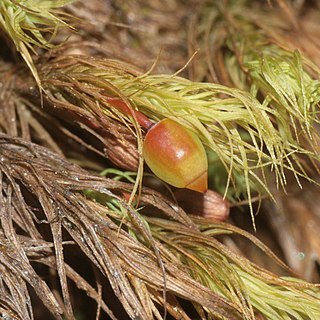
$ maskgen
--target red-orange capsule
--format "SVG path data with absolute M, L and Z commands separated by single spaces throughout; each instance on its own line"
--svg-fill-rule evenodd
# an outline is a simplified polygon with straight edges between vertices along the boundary
M 207 189 L 207 175 L 208 165 L 206 153 L 200 139 L 193 133 L 175 121 L 170 119 L 164 119 L 159 122 L 149 129 L 146 135 L 143 147 L 143 152 L 144 158 L 147 164 L 153 172 L 157 176 L 164 181 L 176 187 L 189 189 L 204 193 Z

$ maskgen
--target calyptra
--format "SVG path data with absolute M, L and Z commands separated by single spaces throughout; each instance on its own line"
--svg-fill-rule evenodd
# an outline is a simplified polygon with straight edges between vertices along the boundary
M 179 188 L 185 188 L 204 193 L 207 189 L 208 162 L 205 150 L 199 138 L 192 132 L 174 120 L 166 118 L 157 123 L 150 128 L 146 135 L 143 147 L 143 153 L 145 161 L 154 174 L 167 183 Z

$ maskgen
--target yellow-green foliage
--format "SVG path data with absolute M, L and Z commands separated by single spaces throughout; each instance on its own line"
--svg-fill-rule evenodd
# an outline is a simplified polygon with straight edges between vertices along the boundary
M 299 181 L 299 176 L 306 176 L 301 160 L 301 156 L 305 156 L 314 161 L 320 160 L 316 150 L 307 150 L 299 141 L 308 136 L 307 132 L 301 131 L 300 135 L 301 139 L 297 139 L 296 132 L 290 124 L 290 120 L 298 126 L 303 128 L 305 123 L 311 123 L 317 121 L 312 110 L 294 112 L 285 108 L 276 108 L 270 102 L 269 96 L 261 102 L 251 93 L 240 89 L 227 87 L 219 84 L 195 82 L 177 76 L 159 75 L 137 75 L 130 71 L 127 66 L 116 61 L 91 59 L 80 57 L 65 57 L 45 66 L 43 70 L 44 87 L 60 99 L 74 102 L 74 96 L 79 98 L 78 105 L 84 108 L 89 108 L 84 96 L 99 102 L 99 107 L 107 117 L 114 117 L 117 113 L 110 114 L 110 106 L 104 101 L 103 96 L 110 96 L 119 95 L 126 98 L 134 107 L 156 121 L 166 117 L 175 120 L 198 135 L 208 150 L 213 150 L 229 174 L 228 181 L 234 184 L 240 181 L 236 176 L 242 176 L 246 191 L 250 201 L 251 187 L 268 192 L 267 181 L 265 177 L 266 172 L 274 171 L 277 182 L 285 188 L 286 182 L 285 169 L 291 170 Z M 63 91 L 72 91 L 72 96 L 68 93 Z M 296 53 L 291 54 L 298 60 Z M 235 186 L 243 190 L 244 186 Z M 314 88 L 318 82 L 314 80 Z M 69 83 L 68 89 L 64 86 Z
M 32 0 L 2 0 L 0 3 L 0 26 L 7 34 L 31 70 L 39 86 L 40 84 L 40 80 L 38 76 L 37 71 L 33 62 L 32 55 L 35 51 L 34 47 L 51 48 L 54 46 L 52 42 L 60 26 L 67 24 L 61 19 L 62 15 L 63 14 L 56 9 L 70 3 L 75 0 L 58 0 L 54 1 Z

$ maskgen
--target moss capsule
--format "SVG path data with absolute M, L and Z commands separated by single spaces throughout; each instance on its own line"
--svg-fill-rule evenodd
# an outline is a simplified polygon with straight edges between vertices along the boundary
M 193 133 L 175 121 L 170 119 L 164 119 L 159 122 L 149 129 L 146 135 L 143 148 L 143 154 L 146 162 L 155 175 L 164 181 L 176 187 L 189 189 L 204 193 L 207 189 L 207 174 L 208 166 L 206 153 L 200 139 Z

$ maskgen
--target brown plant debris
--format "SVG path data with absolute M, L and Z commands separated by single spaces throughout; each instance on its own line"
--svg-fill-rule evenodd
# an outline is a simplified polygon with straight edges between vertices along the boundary
M 146 290 L 146 286 L 160 291 L 163 286 L 163 278 L 161 269 L 158 264 L 156 255 L 148 247 L 138 242 L 116 224 L 107 214 L 100 211 L 101 207 L 84 197 L 81 191 L 92 189 L 117 198 L 112 192 L 120 189 L 129 191 L 131 186 L 120 182 L 88 175 L 85 171 L 59 157 L 48 150 L 20 139 L 1 134 L 1 167 L 2 207 L 1 222 L 3 227 L 1 261 L 8 274 L 8 282 L 13 273 L 19 280 L 9 291 L 13 298 L 13 303 L 8 308 L 22 319 L 32 319 L 30 308 L 30 298 L 25 286 L 18 285 L 24 283 L 32 287 L 48 310 L 57 318 L 61 318 L 62 309 L 68 318 L 73 318 L 73 314 L 67 282 L 67 277 L 77 281 L 81 278 L 64 262 L 63 228 L 71 236 L 74 245 L 78 245 L 91 261 L 109 281 L 115 293 L 131 318 L 139 317 L 145 319 L 149 318 L 139 292 L 134 292 L 142 286 L 142 290 Z M 171 262 L 164 251 L 162 259 L 166 259 L 166 287 L 169 295 L 175 294 L 198 303 L 229 319 L 237 319 L 240 311 L 222 297 L 212 292 L 194 280 L 186 273 Z M 30 261 L 52 265 L 54 260 L 60 280 L 62 298 L 57 300 L 50 291 L 47 284 L 37 275 Z M 140 200 L 161 208 L 167 208 L 167 212 L 177 218 L 177 213 L 163 201 L 154 202 L 153 198 L 147 195 Z M 90 289 L 92 298 L 98 301 L 98 293 L 82 280 L 79 287 Z M 194 226 L 186 215 L 179 211 L 178 219 L 186 225 Z M 132 225 L 139 229 L 145 228 L 141 219 L 135 216 Z M 38 230 L 43 224 L 48 225 L 52 232 L 43 234 Z M 105 305 L 97 301 L 102 309 L 111 316 L 113 315 Z M 20 231 L 20 235 L 16 230 L 15 225 Z M 15 289 L 20 294 L 14 294 Z
M 305 303 L 310 303 L 310 312 L 315 314 L 319 312 L 312 304 L 317 295 L 311 285 L 281 279 L 261 269 L 242 257 L 235 255 L 210 235 L 236 232 L 251 237 L 233 227 L 224 224 L 213 227 L 199 220 L 196 226 L 183 211 L 150 189 L 144 189 L 140 199 L 145 208 L 156 208 L 160 210 L 154 218 L 152 212 L 141 214 L 121 199 L 118 192 L 129 192 L 133 189 L 131 184 L 91 175 L 47 149 L 24 140 L 0 133 L 1 201 L 1 219 L 2 231 L 0 260 L 4 270 L 2 289 L 12 298 L 6 308 L 19 319 L 33 319 L 30 304 L 31 298 L 26 286 L 33 288 L 45 307 L 58 319 L 62 319 L 62 312 L 69 320 L 74 318 L 67 278 L 74 282 L 79 288 L 85 291 L 111 319 L 115 319 L 108 302 L 66 262 L 65 250 L 69 246 L 79 248 L 97 271 L 108 280 L 115 294 L 130 318 L 150 319 L 154 316 L 159 318 L 158 303 L 167 305 L 167 311 L 177 318 L 186 313 L 179 303 L 177 297 L 193 302 L 201 315 L 205 311 L 219 318 L 232 319 L 253 319 L 249 296 L 253 298 L 249 283 L 262 282 L 276 295 L 283 295 L 284 302 L 292 294 Z M 35 264 L 47 265 L 57 270 L 60 288 L 54 295 L 45 281 L 36 273 Z M 216 283 L 200 278 L 206 273 L 215 279 Z M 214 275 L 212 267 L 217 263 L 222 273 Z M 275 258 L 263 245 L 254 240 L 268 254 Z M 161 298 L 164 287 L 166 291 L 166 302 Z M 94 196 L 96 202 L 92 201 L 92 191 L 102 196 Z M 12 284 L 12 277 L 19 279 Z M 162 267 L 166 270 L 164 279 Z M 284 292 L 282 286 L 288 287 Z M 184 319 L 190 319 L 185 314 Z M 262 307 L 257 304 L 258 310 Z M 225 278 L 227 272 L 229 279 Z

